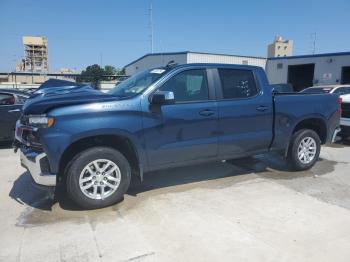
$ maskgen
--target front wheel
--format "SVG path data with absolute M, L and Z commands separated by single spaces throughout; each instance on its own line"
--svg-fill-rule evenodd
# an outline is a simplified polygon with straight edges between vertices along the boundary
M 288 152 L 287 160 L 292 170 L 300 171 L 305 170 L 312 168 L 318 159 L 320 153 L 321 143 L 320 139 L 318 135 L 315 131 L 308 129 L 302 129 L 293 134 L 292 137 Z
M 80 206 L 86 209 L 91 209 L 100 208 L 111 205 L 118 202 L 123 199 L 123 195 L 127 190 L 129 186 L 131 177 L 131 170 L 130 165 L 126 158 L 118 151 L 114 149 L 106 147 L 95 147 L 86 150 L 78 154 L 72 161 L 66 173 L 67 179 L 67 191 L 70 198 Z

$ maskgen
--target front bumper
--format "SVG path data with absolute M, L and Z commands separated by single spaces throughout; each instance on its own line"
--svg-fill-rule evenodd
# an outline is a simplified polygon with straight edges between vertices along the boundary
M 56 184 L 56 174 L 51 173 L 50 165 L 46 154 L 41 147 L 35 149 L 34 145 L 26 139 L 34 132 L 37 132 L 37 129 L 32 127 L 23 125 L 18 120 L 16 124 L 15 140 L 14 144 L 16 152 L 19 147 L 20 151 L 20 161 L 22 166 L 28 170 L 32 177 L 35 183 L 41 186 L 54 187 Z
M 55 186 L 56 184 L 56 175 L 49 172 L 48 167 L 46 154 L 44 153 L 40 153 L 27 149 L 21 148 L 20 153 L 20 157 L 21 165 L 28 170 L 32 177 L 35 182 L 40 185 L 47 186 Z

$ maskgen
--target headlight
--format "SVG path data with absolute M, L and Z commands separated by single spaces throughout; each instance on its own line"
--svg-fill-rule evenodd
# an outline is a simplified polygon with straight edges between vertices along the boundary
M 35 127 L 39 127 L 44 128 L 51 127 L 54 123 L 54 119 L 52 117 L 42 116 L 29 116 L 28 121 L 29 125 Z

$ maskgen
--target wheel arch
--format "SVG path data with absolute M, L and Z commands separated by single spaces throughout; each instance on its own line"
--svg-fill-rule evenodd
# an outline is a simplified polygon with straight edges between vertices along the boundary
M 58 181 L 57 182 L 61 181 L 64 177 L 65 172 L 69 164 L 73 157 L 84 150 L 94 147 L 99 146 L 103 146 L 112 148 L 117 150 L 121 152 L 127 159 L 130 163 L 132 170 L 132 175 L 137 175 L 142 181 L 143 177 L 143 173 L 142 162 L 140 154 L 137 147 L 131 138 L 124 135 L 116 134 L 100 134 L 98 135 L 92 135 L 81 137 L 70 144 L 64 151 L 60 158 L 59 163 Z
M 323 118 L 319 117 L 313 117 L 315 116 L 311 117 L 305 118 L 296 123 L 291 133 L 287 148 L 286 148 L 285 152 L 285 156 L 287 156 L 291 141 L 291 136 L 292 138 L 293 134 L 302 129 L 308 129 L 312 130 L 316 132 L 320 138 L 321 142 L 321 144 L 325 144 L 327 140 L 327 126 L 326 122 Z

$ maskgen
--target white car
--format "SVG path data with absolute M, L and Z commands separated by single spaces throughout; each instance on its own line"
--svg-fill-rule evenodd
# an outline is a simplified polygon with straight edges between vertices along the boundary
M 307 88 L 301 91 L 301 93 L 330 93 L 339 94 L 342 99 L 344 95 L 350 94 L 350 84 L 347 85 L 329 85 L 315 86 Z
M 340 121 L 341 129 L 339 136 L 343 137 L 344 138 L 350 137 L 350 84 L 346 84 L 348 85 L 329 85 L 315 86 L 307 88 L 301 91 L 301 93 L 330 93 L 339 94 L 339 95 L 342 100 L 342 113 Z
M 346 138 L 350 136 L 350 94 L 346 94 L 348 95 L 344 95 L 340 98 L 342 98 L 342 113 L 340 121 L 341 129 L 340 135 L 344 138 Z

